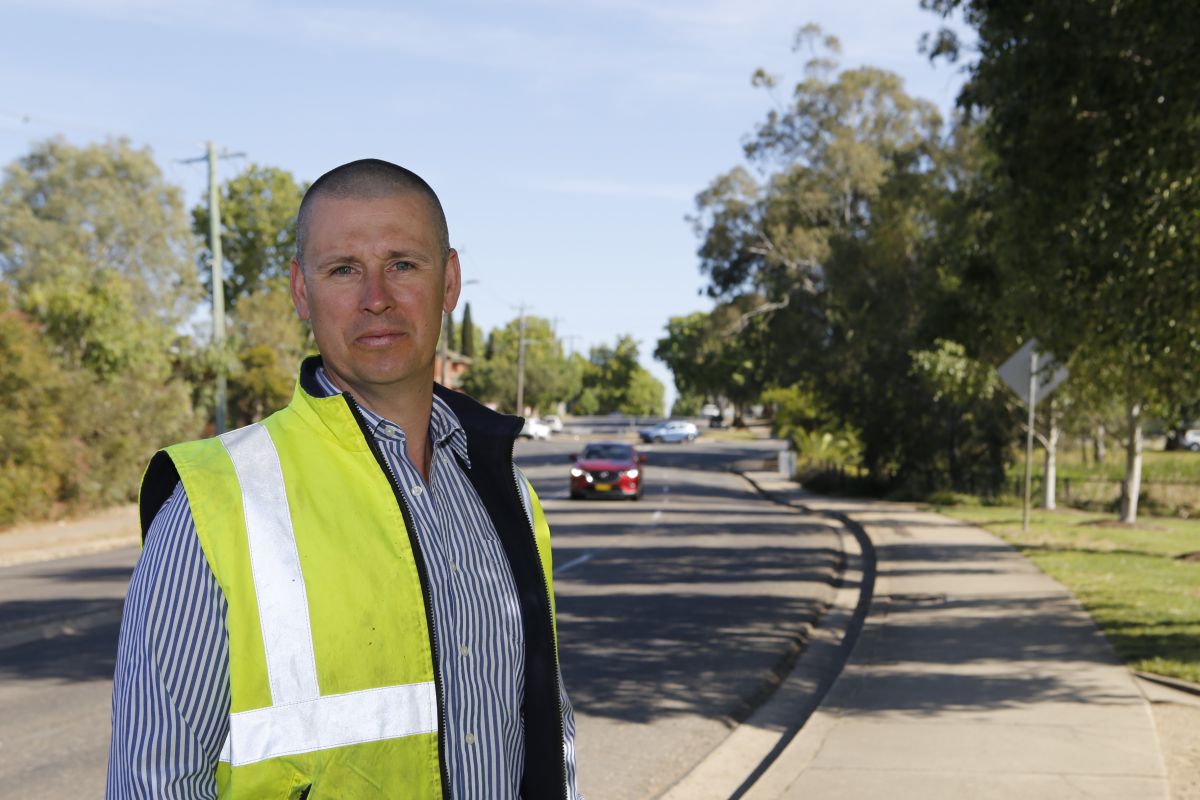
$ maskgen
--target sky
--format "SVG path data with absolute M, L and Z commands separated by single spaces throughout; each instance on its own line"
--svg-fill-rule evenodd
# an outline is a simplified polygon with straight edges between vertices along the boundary
M 221 177 L 230 177 L 250 163 L 285 168 L 305 182 L 346 161 L 377 156 L 419 172 L 439 192 L 467 281 L 460 303 L 470 302 L 474 322 L 486 331 L 525 312 L 550 319 L 567 349 L 582 352 L 628 333 L 638 340 L 642 363 L 674 393 L 670 372 L 651 356 L 669 318 L 711 308 L 695 252 L 700 241 L 687 220 L 697 195 L 716 176 L 744 162 L 741 143 L 768 111 L 787 97 L 751 87 L 750 77 L 759 66 L 794 84 L 808 55 L 790 49 L 797 29 L 812 21 L 841 40 L 843 68 L 869 64 L 899 73 L 908 92 L 950 111 L 964 76 L 954 65 L 932 63 L 917 51 L 919 38 L 944 23 L 913 0 L 491 0 L 421 4 L 351 0 L 338 4 L 257 0 L 0 0 L 0 165 L 8 163 L 52 135 L 79 145 L 119 135 L 151 150 L 168 180 L 183 187 L 189 207 L 206 198 L 206 165 L 180 162 L 203 154 L 206 141 L 244 157 L 219 162 Z

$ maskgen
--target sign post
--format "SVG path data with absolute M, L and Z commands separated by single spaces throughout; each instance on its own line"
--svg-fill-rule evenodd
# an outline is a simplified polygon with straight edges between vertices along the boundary
M 1030 339 L 997 370 L 1001 378 L 1027 405 L 1027 425 L 1024 472 L 1022 531 L 1028 532 L 1031 500 L 1032 474 L 1032 457 L 1036 404 L 1039 397 L 1048 395 L 1070 376 L 1068 370 L 1058 365 L 1051 356 L 1038 353 L 1036 339 Z
M 1029 356 L 1029 371 L 1027 413 L 1027 429 L 1025 455 L 1022 519 L 1022 531 L 1027 532 L 1029 528 L 1029 517 L 1031 502 L 1032 468 L 1032 456 L 1037 395 L 1037 380 L 1038 354 L 1036 350 L 1031 348 Z

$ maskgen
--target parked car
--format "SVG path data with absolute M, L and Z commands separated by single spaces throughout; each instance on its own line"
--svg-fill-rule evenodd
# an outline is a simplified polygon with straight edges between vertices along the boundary
M 587 444 L 582 453 L 569 456 L 573 463 L 570 473 L 570 499 L 594 497 L 628 498 L 636 501 L 642 497 L 643 489 L 645 455 L 640 455 L 633 446 L 620 442 L 595 442 Z
M 1196 452 L 1200 452 L 1200 429 L 1189 429 L 1183 433 L 1180 439 L 1182 446 L 1191 451 Z
M 668 421 L 639 431 L 639 435 L 643 442 L 649 443 L 666 442 L 691 442 L 700 434 L 696 424 L 685 421 Z
M 554 433 L 558 433 L 562 432 L 564 426 L 561 418 L 555 415 L 542 417 L 542 420 L 550 429 Z
M 531 417 L 526 419 L 522 428 L 519 434 L 520 437 L 534 439 L 549 439 L 551 434 L 551 428 L 536 417 Z

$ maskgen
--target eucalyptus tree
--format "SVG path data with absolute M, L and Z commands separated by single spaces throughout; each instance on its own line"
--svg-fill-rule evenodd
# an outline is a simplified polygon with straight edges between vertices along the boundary
M 194 311 L 198 293 L 193 257 L 193 241 L 178 188 L 167 182 L 149 152 L 120 139 L 79 147 L 58 139 L 42 142 L 6 167 L 0 183 L 0 274 L 9 307 L 9 330 L 35 330 L 39 347 L 26 350 L 22 358 L 51 357 L 55 366 L 42 369 L 44 383 L 19 383 L 5 390 L 13 407 L 29 406 L 32 398 L 60 397 L 55 411 L 62 417 L 72 457 L 50 491 L 57 509 L 67 510 L 124 501 L 135 495 L 138 477 L 150 453 L 167 442 L 191 437 L 199 432 L 190 397 L 191 391 L 178 368 L 182 322 Z M 36 458 L 10 453 L 13 469 L 34 468 Z
M 983 293 L 973 282 L 970 269 L 988 275 L 989 257 L 973 246 L 982 220 L 954 200 L 973 191 L 970 130 L 944 137 L 940 115 L 932 104 L 907 94 L 898 75 L 871 67 L 840 70 L 837 64 L 838 42 L 810 25 L 799 32 L 795 49 L 811 52 L 803 77 L 754 130 L 744 146 L 748 162 L 718 177 L 698 197 L 693 223 L 701 238 L 700 267 L 709 280 L 709 295 L 727 301 L 756 297 L 729 331 L 753 345 L 765 385 L 808 385 L 836 418 L 832 424 L 860 431 L 865 463 L 874 473 L 936 489 L 948 482 L 987 491 L 997 488 L 995 463 L 1004 461 L 1008 441 L 987 436 L 987 470 L 973 470 L 981 461 L 972 458 L 963 470 L 930 470 L 930 449 L 952 451 L 962 439 L 931 433 L 928 422 L 932 388 L 912 371 L 913 354 L 934 348 L 949 327 L 964 340 L 963 357 L 977 361 L 987 353 L 960 315 L 945 314 L 961 299 L 977 306 Z M 753 82 L 775 95 L 783 80 L 760 70 Z M 943 465 L 957 463 L 953 457 L 937 457 Z M 943 225 L 954 235 L 940 239 Z M 988 414 L 1000 408 L 985 403 Z
M 306 187 L 288 171 L 281 168 L 251 164 L 221 185 L 219 195 L 222 245 L 225 268 L 223 276 L 226 308 L 234 311 L 241 298 L 287 277 L 296 245 L 295 218 Z M 193 230 L 203 243 L 199 261 L 207 265 L 212 256 L 208 246 L 209 229 L 209 210 L 206 202 L 194 207 L 191 212 Z M 206 288 L 211 292 L 211 270 L 205 269 L 200 271 Z
M 1200 237 L 1200 152 L 1195 145 L 1200 123 L 1200 61 L 1195 58 L 1200 5 L 1184 0 L 1052 0 L 1034 4 L 1012 0 L 923 0 L 923 6 L 943 15 L 962 13 L 979 38 L 969 51 L 946 29 L 928 42 L 932 55 L 969 59 L 960 105 L 979 116 L 985 143 L 994 152 L 1001 250 L 1018 280 L 1009 287 L 1026 311 L 1025 327 L 1084 376 L 1125 401 L 1126 472 L 1122 520 L 1135 521 L 1141 474 L 1142 421 L 1147 411 L 1163 413 L 1200 393 L 1200 278 L 1195 247 Z

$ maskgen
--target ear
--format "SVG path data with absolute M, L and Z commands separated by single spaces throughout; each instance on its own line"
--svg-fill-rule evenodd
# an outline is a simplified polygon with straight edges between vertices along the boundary
M 442 307 L 445 313 L 450 313 L 455 309 L 461 290 L 461 268 L 459 258 L 456 250 L 450 248 L 444 271 L 444 295 Z
M 310 320 L 310 313 L 307 296 L 307 287 L 303 270 L 297 259 L 293 258 L 290 264 L 290 287 L 293 304 L 300 319 L 306 321 Z

